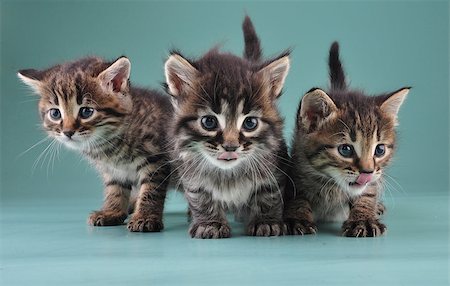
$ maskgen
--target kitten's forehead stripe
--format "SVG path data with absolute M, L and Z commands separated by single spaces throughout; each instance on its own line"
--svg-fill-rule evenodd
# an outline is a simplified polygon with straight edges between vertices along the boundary
M 80 74 L 79 73 L 76 77 L 75 81 L 76 95 L 76 101 L 78 105 L 81 105 L 83 102 L 83 98 L 85 94 L 84 93 L 82 87 L 82 79 Z

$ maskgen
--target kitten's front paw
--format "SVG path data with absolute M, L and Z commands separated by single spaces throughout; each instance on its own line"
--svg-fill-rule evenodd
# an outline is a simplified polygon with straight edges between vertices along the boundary
M 386 226 L 377 219 L 368 219 L 366 220 L 348 220 L 343 224 L 342 228 L 343 232 L 342 235 L 349 237 L 373 237 L 380 236 L 384 234 L 386 230 Z
M 316 234 L 317 232 L 317 227 L 315 223 L 307 220 L 289 219 L 286 220 L 286 221 L 288 229 L 288 233 L 292 235 L 301 235 Z
M 224 223 L 216 222 L 205 222 L 201 223 L 192 223 L 189 232 L 192 238 L 210 239 L 213 238 L 215 239 L 220 238 L 229 238 L 231 235 L 231 230 L 228 224 Z
M 285 223 L 283 222 L 267 222 L 261 221 L 263 222 L 258 222 L 250 223 L 247 228 L 247 235 L 252 236 L 263 236 L 267 237 L 270 236 L 279 236 L 287 234 L 287 227 Z
M 98 226 L 111 226 L 120 225 L 124 222 L 127 217 L 127 214 L 120 212 L 109 210 L 99 210 L 101 211 L 96 211 L 90 214 L 89 218 L 88 219 L 88 223 L 89 225 Z
M 129 231 L 134 232 L 160 232 L 164 227 L 163 223 L 161 219 L 150 216 L 146 217 L 138 214 L 137 215 L 133 215 L 133 216 L 129 221 L 127 227 Z

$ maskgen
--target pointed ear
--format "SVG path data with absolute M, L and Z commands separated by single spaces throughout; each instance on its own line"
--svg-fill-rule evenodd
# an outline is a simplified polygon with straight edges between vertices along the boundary
M 21 81 L 30 87 L 33 91 L 34 92 L 39 95 L 40 93 L 40 89 L 42 85 L 43 72 L 37 70 L 31 69 L 24 69 L 26 70 L 22 70 L 18 71 L 17 75 Z
M 335 104 L 331 98 L 322 90 L 317 88 L 311 90 L 302 97 L 301 104 L 298 121 L 302 124 L 308 129 L 315 128 L 325 121 L 333 117 L 333 116 L 338 110 Z
M 184 58 L 178 54 L 172 54 L 165 63 L 165 73 L 166 81 L 170 94 L 174 96 L 179 96 L 185 89 L 193 86 L 193 83 L 197 77 L 199 72 Z
M 276 97 L 280 96 L 286 78 L 290 67 L 290 60 L 288 55 L 286 55 L 272 62 L 261 69 L 258 73 L 263 75 L 267 79 L 271 86 L 272 90 L 272 94 Z
M 410 90 L 410 87 L 406 87 L 394 92 L 388 97 L 384 101 L 381 105 L 380 107 L 382 111 L 386 114 L 390 116 L 395 119 L 395 124 L 398 125 L 397 119 L 397 115 L 400 107 Z
M 98 80 L 99 79 L 101 87 L 108 92 L 121 92 L 125 91 L 128 86 L 128 81 L 130 76 L 131 66 L 129 59 L 125 57 L 121 57 L 112 64 L 97 76 Z

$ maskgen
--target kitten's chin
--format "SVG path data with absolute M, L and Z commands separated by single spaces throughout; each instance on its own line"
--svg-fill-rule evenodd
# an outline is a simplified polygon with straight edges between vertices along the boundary
M 373 186 L 376 185 L 381 175 L 377 174 L 372 176 L 371 177 L 368 181 L 362 181 L 362 182 L 357 179 L 354 181 L 349 182 L 345 180 L 344 181 L 345 185 L 346 184 L 345 188 L 346 190 L 350 195 L 357 196 L 361 195 L 369 186 Z
M 230 170 L 235 168 L 239 165 L 240 165 L 242 159 L 226 160 L 220 160 L 213 158 L 215 159 L 210 160 L 215 166 L 223 170 Z
M 220 156 L 216 157 L 213 157 L 207 154 L 203 155 L 208 159 L 206 160 L 214 166 L 222 170 L 230 170 L 235 168 L 241 164 L 242 158 L 238 157 L 236 157 L 224 158 Z
M 81 142 L 73 140 L 64 140 L 63 143 L 67 148 L 75 150 L 79 150 L 82 149 L 83 144 Z
M 57 137 L 57 140 L 62 143 L 63 143 L 63 145 L 70 149 L 75 150 L 81 150 L 84 148 L 82 147 L 86 145 L 84 142 L 87 140 L 82 140 L 78 138 L 68 139 L 70 138 L 59 136 L 61 137 Z
M 364 191 L 367 188 L 368 184 L 362 185 L 360 185 L 352 183 L 349 183 L 345 186 L 341 186 L 344 190 L 346 192 L 352 197 L 361 195 Z

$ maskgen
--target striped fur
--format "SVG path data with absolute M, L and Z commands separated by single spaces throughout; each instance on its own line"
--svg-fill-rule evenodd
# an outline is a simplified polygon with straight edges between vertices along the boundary
M 226 212 L 230 211 L 246 222 L 248 235 L 266 236 L 281 235 L 286 231 L 282 218 L 283 203 L 282 198 L 284 191 L 287 150 L 282 133 L 283 122 L 276 107 L 276 100 L 280 94 L 289 66 L 288 54 L 283 54 L 276 58 L 262 63 L 251 61 L 259 57 L 259 48 L 246 49 L 247 57 L 242 58 L 213 49 L 198 60 L 189 60 L 174 51 L 167 61 L 165 66 L 168 91 L 173 97 L 175 112 L 171 135 L 174 139 L 173 158 L 179 186 L 183 188 L 189 204 L 192 221 L 190 228 L 191 236 L 197 238 L 223 238 L 231 236 L 231 230 L 226 218 Z M 215 118 L 217 126 L 211 130 L 206 130 L 201 121 L 209 115 Z M 244 127 L 244 121 L 252 118 L 257 121 L 257 127 L 250 131 Z M 228 154 L 236 157 L 227 161 L 219 158 Z M 252 24 L 247 17 L 243 31 Z M 257 36 L 253 34 L 253 43 Z
M 383 234 L 387 228 L 379 220 L 379 214 L 384 212 L 384 207 L 379 201 L 382 190 L 383 171 L 392 159 L 396 145 L 397 112 L 410 88 L 404 88 L 391 93 L 375 96 L 367 96 L 362 92 L 348 89 L 339 56 L 338 43 L 333 43 L 330 52 L 329 64 L 330 68 L 331 88 L 326 92 L 317 88 L 310 90 L 302 99 L 298 112 L 292 152 L 293 170 L 296 191 L 290 190 L 285 208 L 285 219 L 292 234 L 308 234 L 317 232 L 315 221 L 345 221 L 343 228 L 343 236 L 377 236 Z M 349 157 L 339 151 L 346 143 L 352 150 Z M 385 154 L 379 156 L 375 155 L 378 145 L 384 145 Z
M 172 109 L 169 98 L 155 91 L 129 86 L 130 63 L 124 56 L 113 62 L 106 62 L 100 58 L 91 57 L 55 66 L 42 71 L 30 70 L 21 70 L 18 76 L 40 96 L 39 108 L 44 129 L 50 137 L 56 138 L 61 143 L 84 154 L 96 167 L 102 176 L 105 186 L 105 200 L 101 210 L 93 212 L 88 219 L 88 223 L 95 226 L 121 225 L 127 217 L 132 189 L 137 191 L 137 199 L 133 215 L 128 223 L 128 230 L 133 231 L 159 231 L 163 228 L 162 215 L 169 171 L 166 146 L 167 144 L 164 131 Z M 92 108 L 93 114 L 87 118 L 83 118 L 83 108 Z M 59 119 L 52 118 L 51 113 L 56 108 L 61 115 Z

